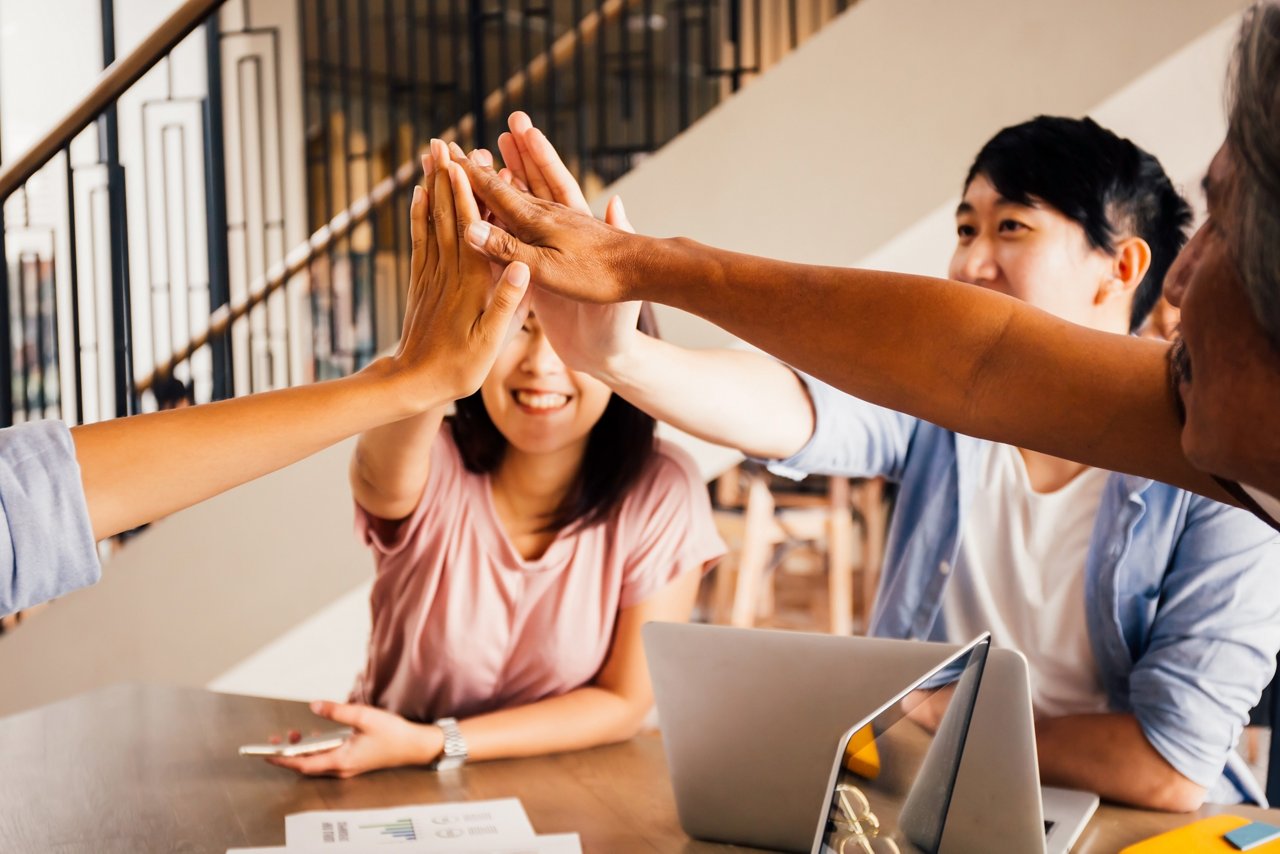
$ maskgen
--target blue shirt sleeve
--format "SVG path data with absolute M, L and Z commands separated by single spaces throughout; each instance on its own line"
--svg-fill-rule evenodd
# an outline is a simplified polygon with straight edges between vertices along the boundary
M 0 430 L 0 614 L 8 614 L 97 582 L 101 574 L 79 470 L 68 426 L 59 421 L 39 421 Z
M 1248 513 L 1198 496 L 1189 496 L 1186 520 L 1160 588 L 1150 593 L 1156 612 L 1149 643 L 1129 675 L 1130 703 L 1148 741 L 1180 774 L 1209 789 L 1218 780 L 1263 689 L 1271 680 L 1280 643 L 1280 589 L 1276 576 L 1280 568 L 1280 541 L 1274 531 Z
M 810 474 L 856 477 L 885 476 L 892 480 L 900 480 L 910 442 L 918 422 L 915 418 L 865 402 L 803 373 L 796 372 L 805 386 L 813 406 L 815 419 L 814 432 L 804 447 L 789 459 L 765 462 L 773 473 L 798 480 Z

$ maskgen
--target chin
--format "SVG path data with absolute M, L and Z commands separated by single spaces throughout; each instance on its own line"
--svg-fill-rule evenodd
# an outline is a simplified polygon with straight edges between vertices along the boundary
M 1203 412 L 1189 405 L 1187 409 L 1187 418 L 1181 433 L 1181 447 L 1188 461 L 1197 469 L 1208 474 L 1238 480 L 1239 457 L 1232 451 L 1230 439 L 1217 428 L 1223 427 L 1221 418 L 1203 417 Z
M 507 443 L 522 453 L 529 455 L 545 455 L 557 453 L 570 446 L 581 441 L 581 437 L 567 436 L 562 433 L 554 435 L 538 434 L 530 432 L 506 434 Z

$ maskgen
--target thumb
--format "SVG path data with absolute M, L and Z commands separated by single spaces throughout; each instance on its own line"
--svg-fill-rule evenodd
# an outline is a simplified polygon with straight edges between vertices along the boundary
M 466 234 L 467 242 L 473 248 L 493 261 L 501 262 L 528 261 L 533 250 L 505 231 L 488 222 L 478 220 L 473 222 L 467 227 Z
M 505 333 L 523 306 L 527 315 L 527 305 L 525 298 L 530 279 L 529 267 L 523 262 L 515 261 L 504 270 L 489 303 L 480 320 L 480 334 L 485 341 L 502 341 Z
M 629 233 L 635 233 L 635 229 L 628 220 L 620 195 L 615 195 L 610 200 L 606 208 L 605 215 L 605 222 L 610 225 Z
M 357 704 L 346 704 L 327 701 L 315 701 L 310 704 L 311 711 L 316 715 L 344 725 L 350 726 L 358 730 L 362 729 L 365 707 Z

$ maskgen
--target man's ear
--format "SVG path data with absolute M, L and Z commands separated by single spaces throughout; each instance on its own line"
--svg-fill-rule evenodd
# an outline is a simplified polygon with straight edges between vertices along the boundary
M 1102 284 L 1095 298 L 1095 304 L 1100 304 L 1117 298 L 1130 299 L 1150 268 L 1152 255 L 1150 247 L 1144 239 L 1136 236 L 1131 236 L 1120 241 L 1113 256 L 1111 277 Z

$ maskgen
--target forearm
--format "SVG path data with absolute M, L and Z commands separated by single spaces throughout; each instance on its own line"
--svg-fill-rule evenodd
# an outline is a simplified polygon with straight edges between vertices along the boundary
M 1092 791 L 1106 799 L 1139 807 L 1177 812 L 1193 811 L 1203 803 L 1205 789 L 1179 773 L 1148 742 L 1134 715 L 1110 713 L 1042 719 L 1036 723 L 1036 737 L 1041 777 L 1045 784 Z
M 1223 494 L 1210 479 L 1190 467 L 1181 450 L 1179 421 L 1166 374 L 1166 344 L 1097 332 L 1064 321 L 1003 295 L 954 282 L 872 271 L 791 264 L 712 249 L 684 240 L 636 238 L 635 251 L 626 259 L 627 297 L 661 302 L 701 316 L 784 361 L 862 399 L 966 433 L 1081 461 L 1098 467 L 1141 474 L 1220 498 Z
M 654 417 L 705 440 L 742 450 L 746 455 L 764 458 L 787 458 L 801 449 L 814 431 L 813 408 L 803 384 L 791 369 L 760 353 L 731 350 L 690 350 L 638 333 L 626 350 L 607 360 L 595 374 L 622 397 Z
M 296 461 L 369 428 L 414 414 L 384 359 L 352 377 L 200 406 L 101 422 L 71 429 L 94 536 L 100 539 L 172 513 Z
M 593 685 L 588 685 L 563 695 L 521 706 L 472 717 L 461 722 L 459 727 L 467 743 L 470 759 L 477 761 L 535 756 L 575 750 L 622 741 L 632 737 L 638 732 L 650 705 L 647 701 L 643 703 Z
M 352 461 L 350 473 L 353 495 L 358 504 L 379 518 L 394 520 L 407 516 L 417 504 L 427 477 L 431 448 L 439 432 L 445 411 L 443 406 L 403 420 L 373 428 L 361 434 Z

